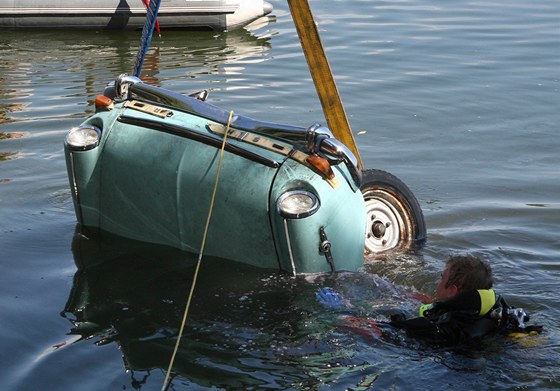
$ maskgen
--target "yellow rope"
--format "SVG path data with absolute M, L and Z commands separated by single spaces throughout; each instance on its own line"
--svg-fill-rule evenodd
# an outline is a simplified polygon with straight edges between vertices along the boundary
M 203 252 L 210 223 L 215 197 L 217 190 L 220 174 L 221 172 L 222 160 L 225 148 L 226 142 L 233 116 L 233 111 L 231 111 L 229 117 L 220 152 L 215 182 L 210 204 L 209 210 L 200 248 L 199 255 L 195 270 L 191 287 L 182 320 L 174 350 L 169 364 L 162 388 L 162 391 L 165 391 L 168 385 L 170 375 L 179 346 L 187 319 L 188 312 L 195 287 L 202 259 Z

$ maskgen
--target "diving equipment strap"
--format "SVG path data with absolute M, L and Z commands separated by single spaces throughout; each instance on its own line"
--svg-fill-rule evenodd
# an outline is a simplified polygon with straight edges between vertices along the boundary
M 423 317 L 430 316 L 432 312 L 435 312 L 441 310 L 449 311 L 462 310 L 476 310 L 479 317 L 482 317 L 489 313 L 494 307 L 497 301 L 495 291 L 492 289 L 478 289 L 475 294 L 473 291 L 463 294 L 461 294 L 445 301 L 422 305 L 419 310 L 419 317 Z
M 434 303 L 429 303 L 431 304 L 425 304 L 420 307 L 418 316 L 421 317 L 425 317 L 428 313 L 428 312 L 434 308 Z
M 480 297 L 481 302 L 479 316 L 484 316 L 493 308 L 496 303 L 496 295 L 494 289 L 479 289 L 477 291 Z

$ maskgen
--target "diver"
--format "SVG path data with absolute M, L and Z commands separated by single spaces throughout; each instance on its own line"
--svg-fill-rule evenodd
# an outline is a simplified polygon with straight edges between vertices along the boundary
M 412 296 L 425 304 L 420 307 L 417 316 L 410 318 L 401 313 L 391 314 L 389 322 L 364 321 L 354 316 L 345 316 L 342 320 L 353 325 L 352 329 L 364 334 L 364 326 L 370 334 L 382 335 L 389 329 L 404 330 L 408 336 L 425 341 L 433 345 L 454 345 L 471 342 L 479 338 L 498 332 L 535 334 L 542 332 L 542 326 L 527 326 L 529 318 L 523 309 L 511 307 L 492 288 L 494 281 L 490 264 L 486 261 L 470 255 L 451 256 L 447 261 L 436 290 L 435 298 L 415 292 Z M 317 300 L 328 308 L 339 310 L 351 308 L 349 304 L 330 288 L 324 288 L 316 293 Z

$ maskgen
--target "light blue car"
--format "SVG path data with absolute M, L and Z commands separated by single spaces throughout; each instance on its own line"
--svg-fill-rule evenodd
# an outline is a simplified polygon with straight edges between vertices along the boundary
M 425 239 L 426 230 L 421 208 L 411 191 L 397 177 L 379 170 L 359 170 L 356 158 L 327 128 L 316 124 L 306 128 L 258 121 L 229 112 L 205 102 L 206 91 L 187 96 L 146 84 L 137 78 L 123 74 L 96 101 L 96 113 L 66 135 L 65 154 L 77 219 L 81 227 L 90 234 L 112 233 L 130 239 L 169 246 L 193 253 L 199 253 L 264 268 L 278 269 L 294 274 L 360 269 L 364 261 L 364 252 L 376 254 L 406 248 Z

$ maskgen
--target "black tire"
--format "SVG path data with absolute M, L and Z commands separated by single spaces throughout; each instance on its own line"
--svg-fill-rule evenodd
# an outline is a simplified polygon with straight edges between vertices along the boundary
M 365 254 L 379 254 L 394 249 L 408 250 L 413 244 L 421 243 L 426 237 L 426 228 L 423 214 L 420 206 L 416 198 L 409 188 L 398 178 L 387 172 L 375 169 L 369 169 L 362 172 L 363 176 L 361 190 L 366 203 L 367 225 L 365 243 Z

